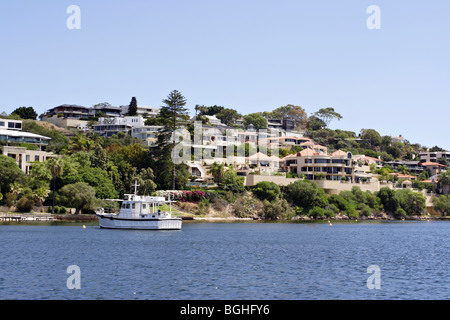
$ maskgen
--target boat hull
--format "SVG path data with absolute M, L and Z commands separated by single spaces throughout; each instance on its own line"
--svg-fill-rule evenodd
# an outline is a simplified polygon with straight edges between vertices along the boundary
M 127 219 L 104 215 L 97 215 L 99 220 L 99 224 L 101 228 L 114 229 L 125 229 L 148 230 L 180 230 L 182 226 L 182 218 L 150 219 Z

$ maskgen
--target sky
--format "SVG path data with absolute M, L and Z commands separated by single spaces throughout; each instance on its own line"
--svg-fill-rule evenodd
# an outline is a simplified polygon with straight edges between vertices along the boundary
M 177 89 L 187 98 L 187 106 L 192 113 L 195 105 L 218 105 L 235 109 L 242 114 L 271 110 L 289 104 L 300 105 L 310 115 L 321 108 L 332 107 L 343 116 L 343 120 L 331 122 L 330 128 L 358 132 L 362 129 L 375 129 L 382 135 L 402 136 L 411 142 L 430 147 L 439 146 L 450 151 L 449 129 L 450 73 L 450 0 L 415 1 L 347 0 L 256 0 L 127 0 L 39 0 L 1 0 L 0 8 L 0 112 L 10 113 L 19 106 L 32 106 L 40 114 L 53 107 L 63 104 L 76 104 L 89 107 L 104 101 L 116 106 L 129 104 L 132 97 L 136 97 L 139 105 L 158 107 L 172 90 Z M 366 11 L 371 4 L 380 8 L 379 29 L 368 29 L 367 21 L 373 22 L 373 11 Z M 66 9 L 71 5 L 79 6 L 79 29 L 68 29 L 67 22 L 73 22 L 73 12 Z

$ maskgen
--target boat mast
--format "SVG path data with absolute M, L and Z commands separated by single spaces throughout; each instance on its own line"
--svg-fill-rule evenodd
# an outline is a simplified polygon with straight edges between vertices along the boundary
M 134 187 L 135 189 L 134 194 L 136 197 L 137 193 L 137 187 L 141 185 L 139 185 L 137 184 L 137 180 L 135 180 L 135 184 Z

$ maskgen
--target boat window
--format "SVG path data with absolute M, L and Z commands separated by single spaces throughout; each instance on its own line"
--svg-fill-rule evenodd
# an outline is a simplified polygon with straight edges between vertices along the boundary
M 143 204 L 143 209 L 146 209 L 146 204 Z
M 133 203 L 132 206 L 133 209 L 135 209 L 135 203 Z
M 130 208 L 130 204 L 126 204 L 126 208 L 129 209 Z

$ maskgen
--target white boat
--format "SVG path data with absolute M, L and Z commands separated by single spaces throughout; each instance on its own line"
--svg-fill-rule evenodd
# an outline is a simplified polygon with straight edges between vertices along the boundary
M 182 226 L 182 220 L 181 216 L 172 216 L 172 207 L 171 205 L 173 201 L 167 200 L 163 197 L 143 196 L 137 195 L 135 190 L 135 194 L 125 194 L 126 198 L 122 202 L 119 213 L 117 214 L 112 213 L 110 209 L 103 207 L 96 211 L 99 221 L 100 228 L 119 229 L 161 230 L 180 230 Z M 162 211 L 160 206 L 165 205 L 167 210 L 167 203 L 169 206 L 169 211 Z

